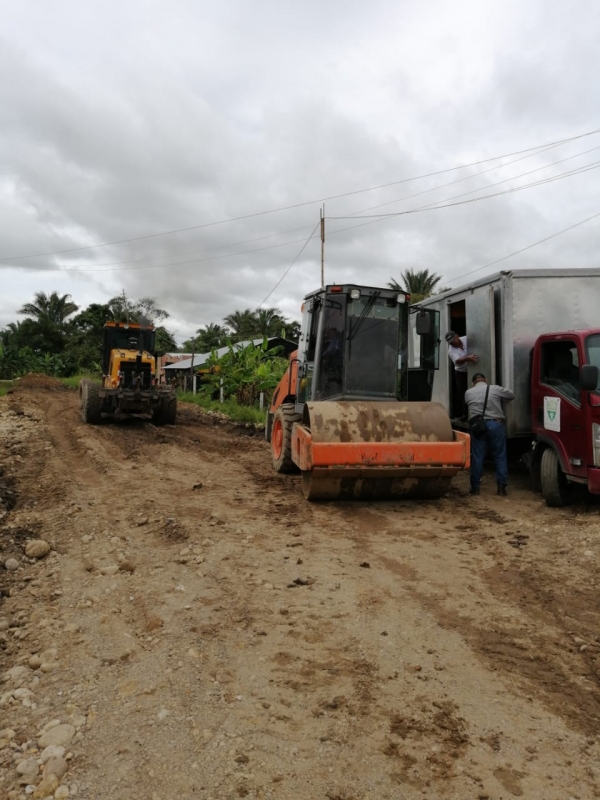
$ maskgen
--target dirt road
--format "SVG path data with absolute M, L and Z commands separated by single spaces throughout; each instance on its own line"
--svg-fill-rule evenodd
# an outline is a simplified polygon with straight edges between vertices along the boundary
M 0 797 L 77 797 L 89 800 L 158 800 L 260 798 L 307 800 L 373 800 L 415 798 L 578 800 L 600 796 L 600 610 L 599 606 L 600 506 L 592 504 L 564 510 L 547 509 L 520 478 L 512 482 L 509 499 L 495 497 L 490 474 L 479 498 L 468 497 L 466 476 L 459 476 L 445 500 L 418 503 L 310 504 L 302 500 L 297 478 L 272 474 L 265 442 L 216 423 L 193 407 L 183 407 L 177 425 L 160 428 L 138 421 L 89 427 L 79 421 L 76 393 L 32 378 L 0 402 L 0 548 L 0 675 Z M 31 539 L 46 540 L 52 548 L 44 558 L 25 558 L 24 545 Z M 19 569 L 2 567 L 13 556 Z

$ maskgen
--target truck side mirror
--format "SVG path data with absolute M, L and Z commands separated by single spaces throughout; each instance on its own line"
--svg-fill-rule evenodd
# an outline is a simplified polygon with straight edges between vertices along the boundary
M 416 318 L 416 331 L 417 335 L 421 336 L 429 334 L 431 331 L 431 317 L 429 313 L 422 310 L 418 310 Z
M 597 366 L 593 365 L 583 365 L 581 369 L 581 388 L 585 391 L 594 391 L 598 386 L 599 371 Z

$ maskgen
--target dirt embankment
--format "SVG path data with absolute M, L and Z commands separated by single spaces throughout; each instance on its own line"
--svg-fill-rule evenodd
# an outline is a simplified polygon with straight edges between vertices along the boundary
M 598 505 L 551 511 L 516 478 L 507 501 L 492 494 L 491 475 L 480 498 L 470 498 L 462 475 L 443 501 L 309 504 L 302 499 L 297 478 L 273 475 L 265 443 L 216 424 L 192 406 L 183 408 L 177 425 L 157 428 L 137 420 L 86 427 L 79 419 L 75 393 L 31 378 L 0 402 L 0 676 L 0 797 L 77 797 L 95 800 L 210 798 L 280 798 L 284 800 L 396 800 L 400 798 L 506 798 L 582 799 L 600 796 L 597 737 L 600 723 L 600 610 L 598 604 L 600 517 Z M 35 556 L 31 540 L 48 542 L 49 553 Z

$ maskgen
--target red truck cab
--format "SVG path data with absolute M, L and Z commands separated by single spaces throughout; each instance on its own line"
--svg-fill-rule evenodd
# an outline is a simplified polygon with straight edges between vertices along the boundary
M 566 503 L 575 483 L 584 484 L 592 494 L 600 494 L 600 388 L 598 384 L 600 361 L 600 329 L 543 334 L 537 339 L 532 352 L 531 371 L 531 424 L 535 439 L 531 474 L 549 506 L 561 506 Z

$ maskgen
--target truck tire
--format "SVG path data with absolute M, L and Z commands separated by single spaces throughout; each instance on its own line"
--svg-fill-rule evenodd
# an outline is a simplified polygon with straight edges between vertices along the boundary
M 175 424 L 177 412 L 177 398 L 174 396 L 167 399 L 163 399 L 158 409 L 155 410 L 152 415 L 152 420 L 155 425 Z
M 293 461 L 291 455 L 291 441 L 292 427 L 294 422 L 300 421 L 301 415 L 295 412 L 295 404 L 282 404 L 275 412 L 273 418 L 271 437 L 271 448 L 273 469 L 279 473 L 284 473 L 297 472 L 298 468 Z
M 101 386 L 90 381 L 85 381 L 81 391 L 81 413 L 83 422 L 89 424 L 99 424 L 101 420 L 102 408 L 102 399 L 99 394 Z
M 569 496 L 569 487 L 555 451 L 549 446 L 542 454 L 540 466 L 540 474 L 541 490 L 546 503 L 550 507 L 562 507 L 568 502 Z

